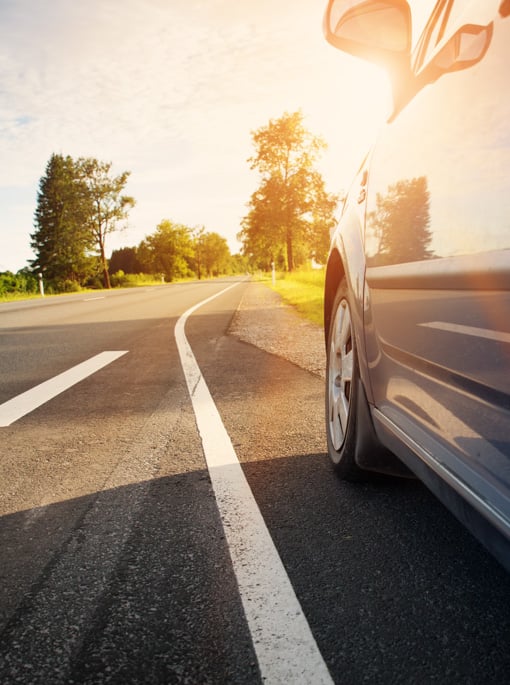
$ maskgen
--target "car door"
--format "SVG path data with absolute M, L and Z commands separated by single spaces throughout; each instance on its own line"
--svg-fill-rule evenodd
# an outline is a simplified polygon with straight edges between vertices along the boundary
M 507 84 L 510 60 L 510 2 L 441 2 L 420 49 L 416 77 L 426 84 L 383 131 L 373 153 L 368 184 L 365 235 L 366 261 L 366 347 L 376 414 L 389 430 L 396 431 L 432 466 L 450 474 L 459 489 L 469 490 L 475 498 L 491 502 L 497 516 L 509 511 L 510 479 L 510 214 L 510 95 Z

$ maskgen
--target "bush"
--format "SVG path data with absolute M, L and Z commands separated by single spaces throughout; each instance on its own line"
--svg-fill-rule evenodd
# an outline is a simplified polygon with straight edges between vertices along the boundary
M 80 285 L 77 281 L 68 279 L 60 281 L 55 283 L 56 291 L 62 293 L 69 293 L 80 292 L 82 289 Z
M 110 276 L 110 282 L 113 287 L 138 287 L 142 286 L 160 284 L 163 282 L 161 274 L 146 274 L 142 273 L 136 274 L 127 274 L 120 270 Z
M 126 285 L 127 281 L 126 275 L 123 270 L 119 270 L 110 276 L 110 283 L 113 288 L 118 287 L 123 287 Z
M 27 294 L 36 293 L 38 290 L 38 284 L 37 279 L 31 272 L 21 270 L 17 274 L 7 271 L 0 274 L 0 297 L 9 294 Z

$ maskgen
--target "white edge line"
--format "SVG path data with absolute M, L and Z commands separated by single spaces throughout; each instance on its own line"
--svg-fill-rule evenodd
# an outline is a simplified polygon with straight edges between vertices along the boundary
M 126 351 L 104 351 L 54 377 L 11 399 L 0 405 L 0 427 L 6 427 L 61 393 L 128 352 Z
M 235 283 L 189 309 L 179 319 L 175 327 L 175 337 L 210 475 L 244 609 L 263 680 L 266 684 L 329 685 L 333 682 L 303 612 L 244 474 L 232 444 L 184 332 L 186 320 L 195 310 L 228 291 Z

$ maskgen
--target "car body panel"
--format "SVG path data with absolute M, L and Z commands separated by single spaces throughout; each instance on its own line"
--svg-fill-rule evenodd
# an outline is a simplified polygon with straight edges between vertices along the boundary
M 342 215 L 342 223 L 345 230 L 335 232 L 328 262 L 324 303 L 324 316 L 327 341 L 332 304 L 338 286 L 344 273 L 353 296 L 353 310 L 351 314 L 353 320 L 358 352 L 361 359 L 360 368 L 361 377 L 370 399 L 370 382 L 367 372 L 364 335 L 360 334 L 363 329 L 366 261 L 364 250 L 364 234 L 367 169 L 368 157 L 360 167 L 352 183 L 344 203 Z M 348 263 L 348 269 L 343 268 Z
M 416 82 L 426 79 L 408 103 L 384 126 L 373 150 L 352 187 L 331 250 L 342 254 L 343 267 L 355 285 L 356 300 L 363 317 L 360 372 L 381 441 L 406 461 L 426 481 L 423 465 L 434 473 L 436 495 L 445 490 L 445 484 L 490 521 L 502 536 L 510 539 L 510 196 L 506 171 L 510 168 L 510 102 L 507 73 L 510 62 L 510 18 L 498 11 L 504 3 L 481 0 L 438 1 L 434 15 L 441 26 L 429 24 L 418 49 Z M 345 237 L 361 230 L 364 252 L 351 251 Z M 463 55 L 450 73 L 442 73 L 439 66 L 454 63 L 456 55 Z M 364 263 L 363 285 L 359 283 L 362 259 Z

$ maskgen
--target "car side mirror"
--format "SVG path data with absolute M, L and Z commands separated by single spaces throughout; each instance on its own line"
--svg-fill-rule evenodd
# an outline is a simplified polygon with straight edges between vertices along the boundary
M 409 59 L 411 44 L 411 15 L 409 6 L 405 0 L 329 0 L 324 19 L 323 27 L 326 39 L 335 47 L 343 51 L 370 61 L 383 63 L 404 57 Z
M 411 42 L 412 32 L 410 7 L 405 0 L 329 0 L 324 18 L 323 29 L 327 41 L 338 49 L 386 68 L 392 82 L 394 105 L 396 111 L 406 99 L 406 93 L 412 77 L 411 70 Z
M 461 70 L 473 66 L 483 58 L 487 51 L 491 41 L 493 32 L 493 23 L 486 26 L 466 25 L 461 27 L 446 43 L 432 59 L 430 63 L 425 67 L 424 72 L 425 81 L 429 83 L 435 81 L 443 74 Z

